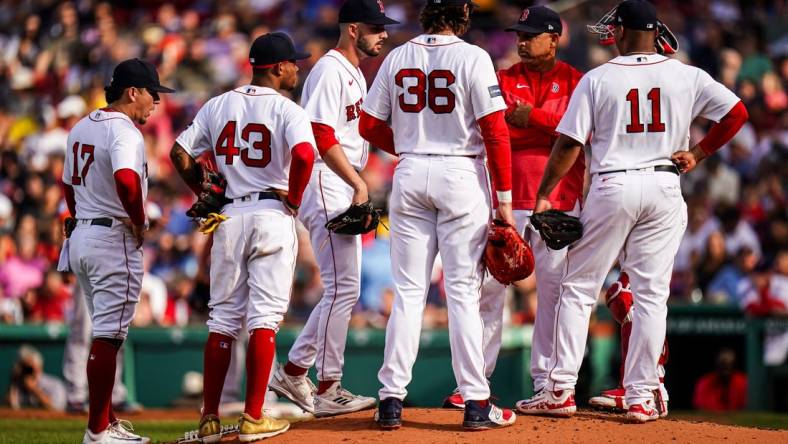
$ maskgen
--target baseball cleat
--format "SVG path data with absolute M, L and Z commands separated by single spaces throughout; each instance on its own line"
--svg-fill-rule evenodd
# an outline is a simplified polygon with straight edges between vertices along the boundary
M 279 395 L 288 399 L 309 413 L 315 413 L 314 400 L 314 394 L 316 391 L 316 387 L 306 375 L 296 376 L 291 376 L 286 373 L 282 365 L 278 364 L 275 372 L 269 383 L 269 389 L 273 391 Z
M 625 399 L 625 389 L 621 386 L 616 388 L 603 391 L 599 396 L 592 397 L 589 401 L 590 405 L 595 408 L 616 412 L 623 412 L 627 410 L 627 405 Z
M 465 409 L 465 403 L 460 393 L 458 388 L 448 396 L 444 399 L 442 407 L 449 409 Z
M 347 390 L 342 388 L 339 381 L 335 381 L 329 389 L 323 393 L 314 395 L 314 413 L 315 417 L 323 417 L 344 414 L 369 409 L 374 407 L 376 402 L 375 398 L 358 395 L 353 394 Z
M 378 409 L 374 415 L 374 419 L 383 430 L 396 430 L 402 425 L 402 401 L 396 398 L 387 398 L 379 402 Z
M 269 438 L 284 433 L 289 429 L 290 423 L 285 420 L 274 419 L 265 415 L 261 416 L 260 420 L 256 420 L 244 412 L 239 420 L 239 431 L 238 438 L 240 442 L 251 442 Z
M 576 411 L 576 407 L 573 390 L 560 390 L 554 391 L 542 390 L 530 398 L 516 402 L 516 408 L 519 413 L 526 415 L 540 415 L 562 417 L 571 417 Z
M 114 423 L 110 424 L 108 428 L 103 431 L 98 433 L 94 433 L 87 429 L 83 438 L 83 444 L 150 444 L 150 439 L 146 437 L 142 437 L 132 432 L 133 428 L 130 422 L 125 420 L 116 420 Z
M 516 421 L 516 416 L 510 409 L 501 409 L 488 401 L 469 401 L 465 403 L 463 424 L 463 428 L 468 431 L 477 431 L 505 427 L 512 425 Z
M 237 424 L 231 425 L 221 425 L 219 419 L 216 415 L 210 414 L 201 418 L 199 426 L 197 430 L 192 430 L 184 433 L 184 436 L 177 440 L 177 444 L 211 444 L 220 442 L 224 437 L 237 436 L 239 430 Z
M 644 423 L 656 420 L 660 417 L 660 413 L 656 407 L 653 400 L 649 400 L 644 402 L 630 406 L 628 409 L 626 416 L 627 421 L 633 423 Z

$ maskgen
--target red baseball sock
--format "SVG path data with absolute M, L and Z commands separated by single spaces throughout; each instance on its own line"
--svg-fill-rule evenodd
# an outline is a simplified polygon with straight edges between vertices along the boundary
M 326 392 L 336 381 L 317 381 L 319 382 L 318 387 L 317 394 L 322 394 Z
M 214 332 L 210 332 L 204 350 L 204 371 L 203 416 L 210 414 L 218 415 L 218 410 L 222 391 L 227 372 L 230 364 L 232 346 L 234 339 L 229 336 Z
M 285 373 L 290 376 L 299 376 L 303 375 L 307 373 L 308 369 L 296 365 L 289 361 L 288 361 L 284 367 Z
M 251 332 L 248 348 L 246 361 L 247 379 L 245 413 L 255 419 L 260 419 L 262 415 L 262 410 L 270 374 L 275 352 L 275 331 L 268 329 L 256 329 Z
M 87 364 L 87 377 L 89 392 L 89 412 L 88 427 L 94 434 L 104 431 L 110 423 L 109 416 L 111 409 L 111 401 L 116 369 L 116 359 L 118 348 L 109 341 L 98 338 L 93 340 Z

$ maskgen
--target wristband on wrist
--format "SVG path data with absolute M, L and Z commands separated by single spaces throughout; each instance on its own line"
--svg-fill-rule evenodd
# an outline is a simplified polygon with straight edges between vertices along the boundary
M 496 191 L 497 198 L 499 203 L 511 203 L 512 201 L 512 194 L 511 190 L 507 191 Z

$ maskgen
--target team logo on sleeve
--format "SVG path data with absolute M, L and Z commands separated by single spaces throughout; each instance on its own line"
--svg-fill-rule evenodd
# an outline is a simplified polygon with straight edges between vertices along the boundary
M 501 90 L 499 85 L 494 85 L 488 87 L 489 94 L 491 98 L 499 97 L 502 96 Z
M 554 93 L 558 93 L 560 89 L 559 85 L 557 82 L 553 82 L 551 87 L 551 91 Z

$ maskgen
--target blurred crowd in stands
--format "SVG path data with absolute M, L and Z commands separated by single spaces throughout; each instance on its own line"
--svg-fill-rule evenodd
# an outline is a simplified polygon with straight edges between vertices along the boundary
M 86 113 L 105 105 L 103 88 L 117 62 L 134 56 L 157 64 L 163 83 L 179 90 L 165 98 L 142 131 L 146 139 L 150 185 L 148 215 L 155 224 L 145 246 L 146 276 L 135 325 L 180 325 L 203 322 L 208 294 L 205 258 L 206 239 L 184 213 L 194 198 L 172 169 L 167 155 L 174 140 L 206 99 L 249 81 L 248 47 L 256 36 L 274 30 L 286 30 L 313 55 L 299 66 L 302 81 L 318 58 L 336 43 L 338 0 L 245 0 L 222 2 L 199 0 L 108 2 L 92 0 L 0 0 L 0 323 L 64 323 L 69 315 L 73 291 L 70 279 L 55 271 L 62 236 L 60 219 L 65 211 L 59 185 L 68 130 Z M 783 0 L 655 0 L 661 17 L 680 38 L 679 59 L 702 68 L 736 92 L 747 106 L 751 119 L 730 144 L 683 179 L 683 189 L 689 209 L 689 225 L 675 264 L 671 303 L 731 304 L 757 315 L 788 313 L 788 223 L 786 208 L 788 177 L 788 3 Z M 381 229 L 363 242 L 362 295 L 351 325 L 383 327 L 393 297 L 386 229 Z M 566 24 L 558 56 L 584 72 L 613 57 L 612 48 L 599 46 L 584 25 L 597 21 L 617 0 L 561 2 L 570 8 L 560 12 Z M 514 34 L 503 32 L 532 1 L 476 0 L 480 5 L 466 39 L 488 50 L 499 69 L 517 62 Z M 321 295 L 320 280 L 307 234 L 303 231 L 288 322 L 303 322 Z M 420 33 L 417 18 L 420 2 L 386 0 L 386 13 L 404 24 L 390 27 L 386 51 Z M 374 150 L 364 173 L 374 203 L 385 210 L 395 158 Z M 533 280 L 522 283 L 508 297 L 507 322 L 518 324 L 533 321 L 535 292 Z M 425 318 L 426 326 L 445 326 L 440 265 L 436 265 Z M 370 85 L 386 52 L 361 64 Z M 693 125 L 690 140 L 699 141 L 710 124 L 702 120 Z

